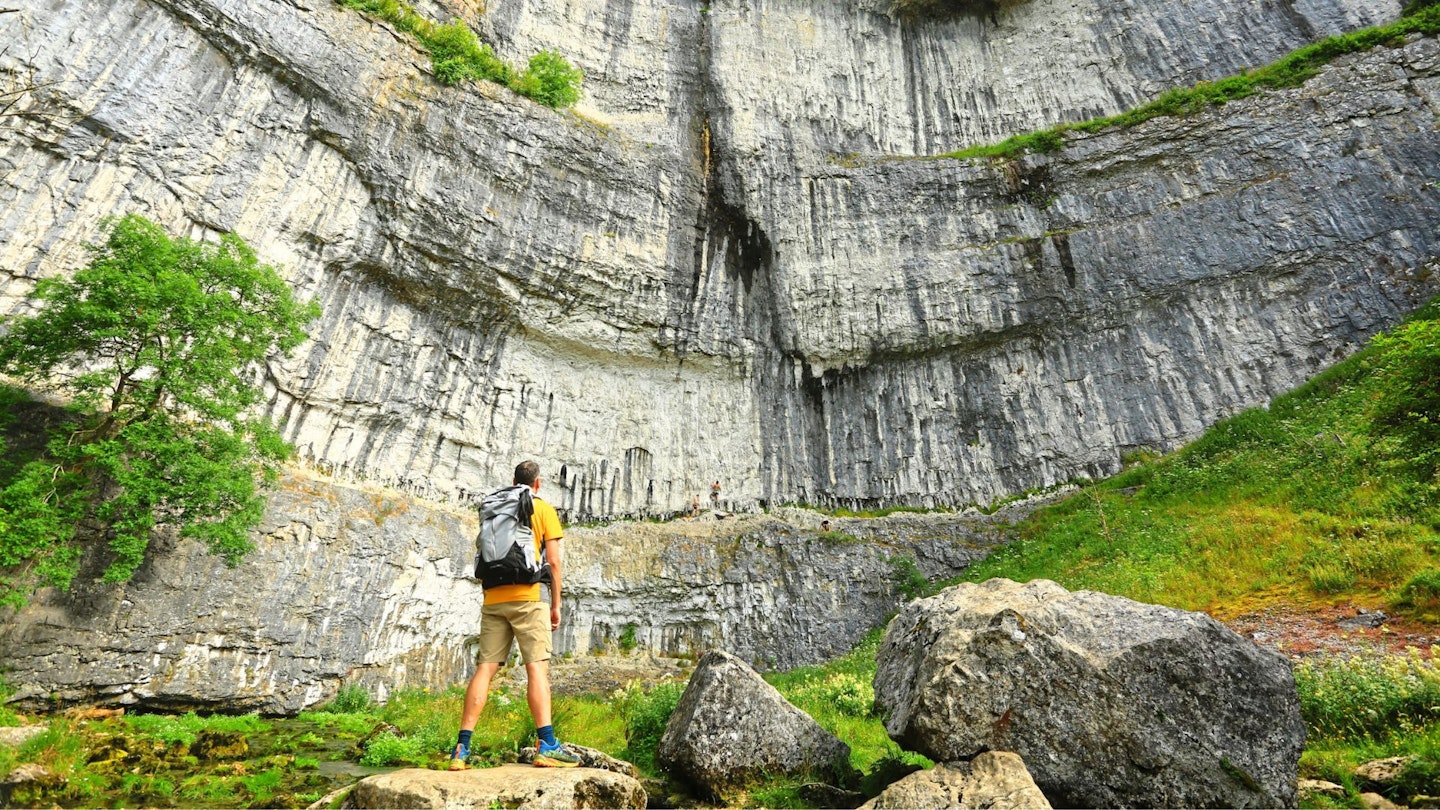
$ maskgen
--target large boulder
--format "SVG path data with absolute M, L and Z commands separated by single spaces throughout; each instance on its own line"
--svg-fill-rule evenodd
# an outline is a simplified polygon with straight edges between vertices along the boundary
M 503 765 L 498 767 L 454 772 L 411 768 L 369 777 L 357 783 L 346 801 L 346 806 L 354 808 L 445 808 L 449 810 L 502 807 L 518 810 L 571 810 L 575 808 L 645 808 L 646 793 L 638 781 L 624 774 L 588 768 L 539 768 L 521 765 Z
M 1266 807 L 1295 805 L 1298 761 L 1305 735 L 1291 669 L 1284 658 L 1239 636 L 1207 616 L 1085 591 L 1072 593 L 1047 580 L 1019 584 L 1006 580 L 962 585 L 908 604 L 886 629 L 873 686 L 891 738 L 938 761 L 970 759 L 987 750 L 1018 752 L 1050 802 L 1057 806 Z
M 1049 810 L 1050 804 L 1033 780 L 1022 759 L 1012 752 L 984 752 L 968 762 L 941 763 L 934 768 L 913 773 L 894 783 L 873 799 L 861 806 L 860 810 L 906 810 L 910 808 L 985 810 Z
M 740 658 L 715 650 L 703 655 L 665 730 L 656 753 L 661 766 L 719 799 L 764 775 L 808 775 L 823 779 L 848 776 L 850 748 L 787 700 Z

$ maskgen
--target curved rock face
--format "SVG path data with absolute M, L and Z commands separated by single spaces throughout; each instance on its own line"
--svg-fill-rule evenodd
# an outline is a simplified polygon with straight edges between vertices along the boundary
M 1045 579 L 1022 585 L 1006 580 L 992 580 L 979 585 L 963 584 L 907 605 L 886 629 L 874 685 L 878 703 L 887 712 L 886 731 L 902 745 L 937 760 L 967 759 L 989 749 L 1017 752 L 1052 805 L 1066 807 L 1295 807 L 1297 767 L 1306 734 L 1289 665 L 1280 654 L 1261 648 L 1205 616 L 1087 591 L 1072 593 Z
M 850 747 L 820 726 L 815 720 L 796 707 L 741 660 L 717 649 L 703 655 L 670 719 L 657 748 L 657 762 L 668 771 L 719 799 L 765 776 L 812 776 L 833 781 L 850 771 Z
M 532 455 L 553 469 L 554 501 L 572 517 L 677 511 L 718 477 L 730 502 L 915 502 L 961 504 L 1114 469 L 1127 449 L 1173 446 L 1218 419 L 1293 386 L 1438 290 L 1413 271 L 1437 251 L 1437 75 L 1433 40 L 1345 60 L 1306 87 L 1074 142 L 1058 156 L 998 164 L 874 159 L 939 151 L 1060 121 L 1116 111 L 1165 88 L 1262 64 L 1315 37 L 1393 18 L 1398 0 L 1280 2 L 1032 0 L 996 17 L 898 24 L 873 2 L 820 4 L 788 0 L 596 4 L 425 2 L 428 15 L 468 17 L 512 63 L 556 47 L 588 72 L 580 115 L 550 111 L 490 84 L 447 90 L 429 78 L 427 59 L 402 36 L 328 0 L 117 0 L 48 0 L 0 17 L 4 68 L 30 69 L 50 87 L 22 104 L 49 117 L 8 119 L 0 143 L 0 310 L 16 310 L 37 279 L 75 268 L 102 217 L 135 210 L 192 236 L 236 231 L 326 311 L 298 358 L 268 368 L 269 409 L 305 458 L 323 470 L 443 498 L 482 492 Z
M 397 687 L 445 687 L 468 679 L 478 647 L 480 589 L 473 579 L 475 514 L 391 492 L 291 476 L 272 496 L 252 553 L 233 570 L 197 543 L 153 542 L 151 559 L 124 585 L 99 583 L 103 560 L 80 574 L 71 593 L 40 592 L 30 606 L 0 622 L 0 658 L 19 699 L 32 707 L 92 703 L 291 714 L 329 698 L 342 682 L 359 683 L 380 699 Z M 889 557 L 903 554 L 931 577 L 953 577 L 999 539 L 1004 517 L 898 515 L 878 521 L 834 520 L 839 529 L 860 536 L 842 543 L 818 540 L 818 515 L 795 510 L 788 521 L 768 517 L 568 529 L 564 543 L 564 622 L 555 636 L 557 654 L 614 651 L 626 634 L 638 649 L 683 656 L 724 644 L 757 665 L 790 667 L 818 662 L 850 649 L 899 605 Z

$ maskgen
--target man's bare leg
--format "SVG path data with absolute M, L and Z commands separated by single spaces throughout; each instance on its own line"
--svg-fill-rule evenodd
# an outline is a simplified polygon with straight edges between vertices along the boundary
M 537 728 L 542 728 L 551 724 L 552 719 L 549 671 L 549 660 L 526 664 L 527 680 L 527 699 L 531 713 Z
M 474 675 L 467 686 L 462 714 L 461 730 L 473 731 L 487 702 L 489 685 L 493 677 L 497 672 L 500 665 L 496 663 L 480 663 Z

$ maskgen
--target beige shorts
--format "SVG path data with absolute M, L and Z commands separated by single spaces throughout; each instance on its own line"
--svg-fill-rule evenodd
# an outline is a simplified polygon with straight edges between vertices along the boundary
M 522 658 L 525 664 L 547 661 L 551 658 L 552 643 L 549 602 L 509 602 L 483 606 L 479 650 L 476 663 L 505 663 L 509 656 L 512 640 L 518 640 Z

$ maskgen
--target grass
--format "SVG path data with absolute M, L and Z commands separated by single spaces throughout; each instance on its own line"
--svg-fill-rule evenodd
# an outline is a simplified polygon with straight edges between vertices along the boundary
M 1417 796 L 1440 794 L 1440 679 L 1440 667 L 1413 649 L 1408 655 L 1372 660 L 1351 659 L 1299 664 L 1295 676 L 1310 737 L 1300 763 L 1300 777 L 1330 781 L 1345 787 L 1346 799 L 1342 804 L 1317 800 L 1312 806 L 1356 806 L 1360 792 L 1374 788 L 1361 783 L 1354 773 L 1359 764 L 1399 755 L 1412 758 L 1394 784 L 1380 788 L 1386 797 L 1401 804 L 1411 805 Z
M 1298 49 L 1265 67 L 1214 81 L 1203 81 L 1191 87 L 1172 89 L 1152 101 L 1113 116 L 1101 117 L 1082 122 L 1061 124 L 1047 129 L 1013 136 L 999 143 L 976 145 L 934 157 L 959 159 L 976 158 L 1009 159 L 1028 153 L 1051 153 L 1064 148 L 1066 132 L 1092 133 L 1113 127 L 1130 127 L 1161 116 L 1186 116 L 1267 90 L 1297 87 L 1318 74 L 1320 68 L 1343 55 L 1365 51 L 1378 46 L 1397 46 L 1410 34 L 1440 35 L 1440 7 L 1423 0 L 1407 7 L 1404 16 L 1395 22 L 1325 39 Z
M 966 571 L 965 582 L 1000 576 L 1023 581 L 1044 576 L 1072 589 L 1089 589 L 1226 616 L 1279 601 L 1380 603 L 1423 620 L 1440 620 L 1440 491 L 1424 434 L 1403 442 L 1384 418 L 1386 398 L 1392 382 L 1404 367 L 1434 362 L 1411 351 L 1414 344 L 1440 342 L 1440 308 L 1433 302 L 1395 333 L 1264 408 L 1251 409 L 1226 420 L 1176 455 L 1142 460 L 1127 471 L 1042 510 L 1015 530 L 1019 539 Z M 1430 402 L 1411 421 L 1440 417 L 1440 408 Z

